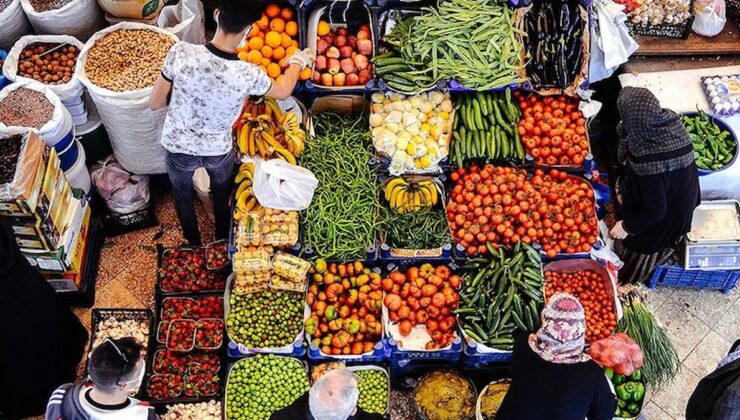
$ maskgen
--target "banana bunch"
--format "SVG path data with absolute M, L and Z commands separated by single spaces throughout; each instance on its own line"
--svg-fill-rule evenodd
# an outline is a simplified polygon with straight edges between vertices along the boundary
M 436 205 L 439 201 L 438 190 L 434 182 L 430 180 L 424 180 L 416 182 L 409 182 L 400 177 L 396 177 L 387 182 L 384 189 L 384 197 L 388 201 L 390 208 L 401 214 L 416 211 L 426 207 L 430 208 Z
M 304 149 L 305 132 L 301 129 L 295 114 L 290 111 L 283 113 L 276 102 L 268 98 L 256 101 L 247 101 L 241 116 L 235 126 L 237 146 L 242 154 L 252 156 L 259 155 L 265 159 L 278 158 L 286 161 L 292 164 L 296 164 L 295 156 L 301 153 Z
M 253 186 L 254 164 L 250 162 L 242 164 L 235 179 L 235 183 L 238 187 L 235 193 L 236 207 L 234 213 L 234 220 L 240 220 L 247 212 L 257 211 L 261 209 L 261 207 L 253 193 L 252 184 Z
M 298 155 L 303 152 L 306 132 L 301 128 L 297 117 L 295 113 L 288 111 L 279 118 L 279 125 L 287 145 L 287 149 L 294 155 Z

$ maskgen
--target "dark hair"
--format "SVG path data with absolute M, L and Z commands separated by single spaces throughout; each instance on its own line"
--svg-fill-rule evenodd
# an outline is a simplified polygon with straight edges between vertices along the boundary
M 235 34 L 240 33 L 255 22 L 260 19 L 263 10 L 266 4 L 262 1 L 246 0 L 220 0 L 218 8 L 219 12 L 218 19 L 218 24 L 219 28 L 228 33 Z
M 90 378 L 95 386 L 108 391 L 113 390 L 125 382 L 130 380 L 142 355 L 143 346 L 137 340 L 132 337 L 127 337 L 117 340 L 107 340 L 97 346 L 91 354 L 88 366 L 88 371 Z

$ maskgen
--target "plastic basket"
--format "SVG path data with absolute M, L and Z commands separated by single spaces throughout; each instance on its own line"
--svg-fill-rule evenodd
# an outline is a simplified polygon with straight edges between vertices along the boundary
M 734 152 L 733 157 L 729 163 L 723 167 L 716 170 L 710 170 L 702 169 L 697 167 L 697 169 L 699 176 L 703 176 L 722 171 L 729 168 L 733 166 L 738 156 L 738 141 L 737 137 L 731 128 L 725 122 L 718 118 L 714 117 L 710 117 L 710 121 L 717 125 L 720 129 L 720 130 L 729 132 L 735 144 Z M 691 113 L 682 114 L 684 115 L 693 118 L 697 116 L 697 113 L 691 111 Z
M 685 22 L 677 25 L 671 24 L 650 25 L 634 24 L 628 23 L 627 25 L 632 35 L 664 37 L 682 39 L 686 40 L 691 32 L 691 28 L 695 17 L 693 15 Z M 693 0 L 690 9 L 693 10 Z
M 104 217 L 103 222 L 106 235 L 110 237 L 120 235 L 138 230 L 154 227 L 158 225 L 158 221 L 155 213 L 154 200 L 150 200 L 149 205 L 144 209 L 131 213 L 123 215 L 118 215 L 110 213 Z
M 693 288 L 721 290 L 725 294 L 729 294 L 737 282 L 740 275 L 740 271 L 716 271 L 694 270 L 686 270 L 678 266 L 666 265 L 658 265 L 648 285 L 649 289 L 659 286 L 693 287 Z

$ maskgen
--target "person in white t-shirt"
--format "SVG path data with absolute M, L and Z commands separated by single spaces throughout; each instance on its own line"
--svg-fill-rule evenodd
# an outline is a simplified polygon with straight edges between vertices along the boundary
M 163 129 L 161 142 L 166 151 L 166 166 L 173 190 L 177 214 L 186 240 L 193 246 L 202 245 L 194 209 L 192 176 L 195 170 L 202 167 L 208 172 L 215 219 L 215 240 L 228 238 L 230 213 L 228 204 L 235 160 L 232 151 L 231 128 L 241 112 L 244 102 L 250 96 L 265 96 L 276 99 L 285 99 L 291 95 L 298 80 L 300 71 L 312 63 L 313 53 L 308 49 L 298 50 L 284 61 L 288 66 L 281 81 L 272 82 L 268 75 L 257 66 L 237 59 L 236 49 L 245 38 L 255 21 L 259 19 L 265 4 L 259 1 L 239 0 L 222 0 L 214 14 L 218 27 L 213 40 L 208 45 L 194 45 L 178 41 L 169 51 L 161 75 L 155 84 L 150 100 L 150 109 L 155 110 L 169 106 Z
M 153 408 L 147 404 L 129 396 L 129 394 L 136 392 L 141 385 L 145 372 L 145 365 L 143 355 L 143 346 L 130 336 L 119 340 L 108 339 L 101 343 L 92 351 L 88 365 L 89 381 L 84 383 L 63 385 L 53 392 L 47 405 L 45 420 L 155 420 L 159 419 Z

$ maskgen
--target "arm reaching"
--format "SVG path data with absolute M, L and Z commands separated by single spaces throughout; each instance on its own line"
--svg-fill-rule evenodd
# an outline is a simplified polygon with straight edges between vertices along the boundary
M 303 50 L 297 50 L 285 61 L 289 66 L 285 73 L 283 78 L 278 82 L 274 82 L 271 88 L 266 95 L 267 97 L 280 100 L 288 98 L 292 93 L 299 78 L 299 74 L 301 70 L 312 65 L 315 55 L 311 49 L 307 48 Z

